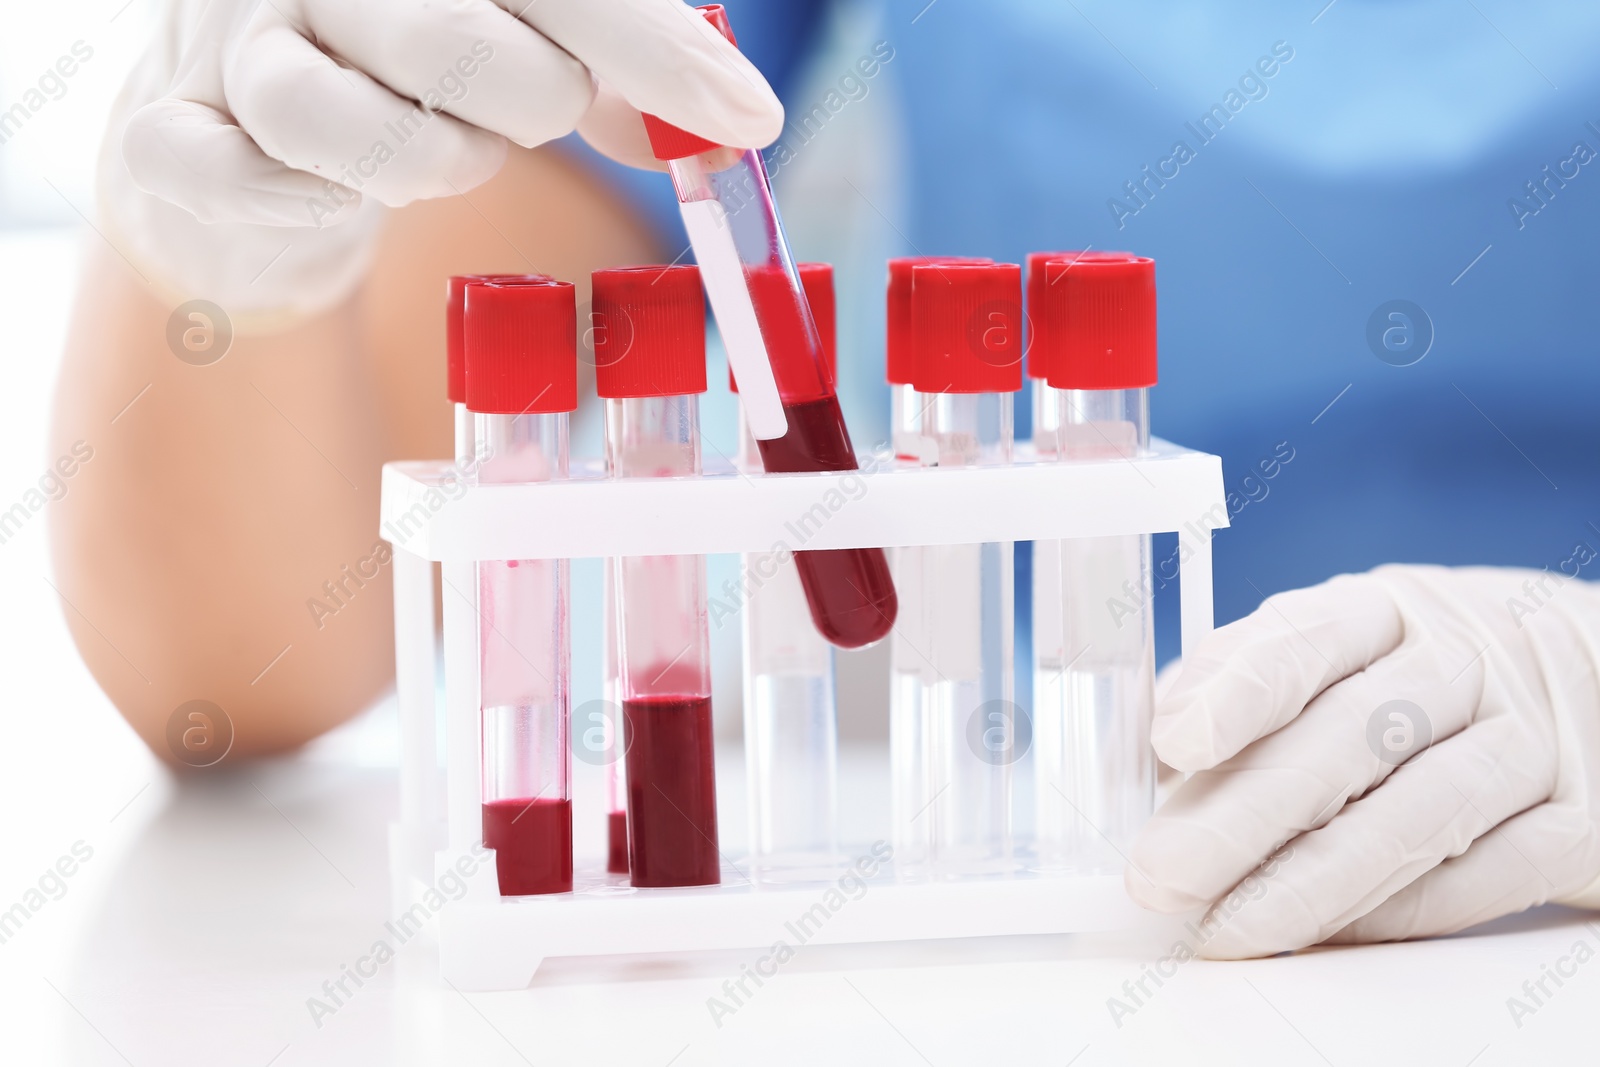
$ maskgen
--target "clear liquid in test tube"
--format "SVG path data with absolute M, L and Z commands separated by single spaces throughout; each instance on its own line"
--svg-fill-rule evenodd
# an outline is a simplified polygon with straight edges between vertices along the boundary
M 1018 710 L 1013 701 L 1014 643 L 1013 544 L 1007 543 L 912 546 L 895 549 L 895 573 L 904 611 L 891 648 L 891 766 L 897 867 L 904 876 L 954 877 L 1010 871 L 1012 864 L 1011 804 L 1012 766 L 1018 756 Z M 1022 386 L 1020 269 L 1012 264 L 929 263 L 913 267 L 912 304 L 915 386 L 920 408 L 919 463 L 932 467 L 1003 465 L 1012 462 L 1014 393 Z
M 779 218 L 760 152 L 715 145 L 646 114 L 645 125 L 656 157 L 668 163 L 683 218 L 734 374 L 740 383 L 741 401 L 765 471 L 776 473 L 856 470 L 859 466 L 831 381 L 824 367 L 821 344 Z M 796 566 L 816 628 L 833 645 L 845 648 L 866 647 L 884 638 L 893 626 L 898 605 L 885 554 L 878 548 L 797 551 Z M 699 9 L 730 41 L 734 38 L 720 4 Z
M 1148 602 L 1150 547 L 1148 534 L 1072 539 L 1041 545 L 1057 587 L 1036 590 L 1038 611 L 1053 611 L 1053 639 L 1036 643 L 1034 736 L 1038 863 L 1087 870 L 1115 870 L 1123 864 L 1122 853 L 1153 808 L 1154 765 L 1149 743 L 1154 671 L 1152 622 Z M 1140 454 L 1149 447 L 1148 388 L 1156 383 L 1154 263 L 1147 258 L 1108 255 L 1098 259 L 1054 260 L 1043 265 L 1049 282 L 1031 316 L 1037 330 L 1034 354 L 1043 359 L 1059 404 L 1057 454 L 1061 462 L 1120 461 Z
M 626 825 L 630 882 L 638 888 L 718 884 L 721 870 L 716 800 L 706 566 L 703 555 L 624 557 L 615 562 L 615 594 L 627 791 Z M 698 269 L 689 265 L 596 270 L 593 289 L 597 392 L 605 399 L 607 465 L 613 478 L 683 478 L 702 473 L 697 397 L 706 390 L 704 303 Z
M 776 883 L 832 879 L 837 873 L 837 716 L 834 652 L 813 625 L 795 561 L 785 553 L 747 553 L 741 557 L 741 621 L 744 667 L 744 719 L 748 815 L 752 872 L 758 881 Z M 832 267 L 822 263 L 803 263 L 797 266 L 820 337 L 830 380 L 836 380 L 835 313 Z M 740 409 L 738 462 L 741 470 L 760 471 L 762 460 Z
M 494 851 L 500 893 L 509 896 L 566 892 L 572 889 L 572 818 L 568 737 L 570 709 L 569 566 L 565 559 L 480 561 L 477 574 L 483 844 Z M 491 281 L 468 284 L 465 296 L 466 405 L 473 411 L 475 478 L 479 484 L 515 484 L 563 479 L 568 475 L 568 413 L 576 407 L 575 301 L 571 284 L 540 280 L 529 283 Z
M 620 634 L 617 621 L 616 560 L 608 557 L 603 563 L 602 616 L 602 703 L 611 713 L 603 727 L 609 734 L 602 742 L 611 758 L 604 768 L 607 821 L 607 873 L 626 875 L 629 871 L 626 801 L 626 758 L 623 741 L 622 696 L 620 673 Z

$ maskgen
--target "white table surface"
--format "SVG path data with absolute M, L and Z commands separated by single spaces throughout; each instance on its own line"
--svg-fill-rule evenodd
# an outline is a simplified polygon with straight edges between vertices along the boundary
M 42 514 L 0 549 L 0 636 L 8 688 L 0 777 L 0 912 L 11 907 L 78 841 L 94 854 L 0 951 L 0 1064 L 441 1064 L 872 1064 L 1067 1063 L 1478 1064 L 1591 1061 L 1600 963 L 1588 962 L 1518 1025 L 1506 1002 L 1581 941 L 1600 951 L 1600 924 L 1567 909 L 1546 908 L 1455 937 L 1422 943 L 1316 951 L 1249 963 L 1188 962 L 1119 1027 L 1107 1004 L 1173 943 L 1175 931 L 804 949 L 733 1016 L 715 1025 L 706 1004 L 750 954 L 550 961 L 523 992 L 461 995 L 438 982 L 433 945 L 413 940 L 333 1016 L 316 1025 L 305 1002 L 386 933 L 385 827 L 396 805 L 392 746 L 383 707 L 299 756 L 178 783 L 142 748 L 77 661 L 50 585 Z M 43 425 L 76 257 L 72 235 L 0 235 L 0 320 L 7 388 L 0 389 L 0 501 L 15 500 L 46 466 Z M 845 779 L 855 790 L 883 753 L 852 749 Z M 737 775 L 735 753 L 719 753 L 725 776 Z M 729 837 L 739 832 L 737 810 L 728 811 Z

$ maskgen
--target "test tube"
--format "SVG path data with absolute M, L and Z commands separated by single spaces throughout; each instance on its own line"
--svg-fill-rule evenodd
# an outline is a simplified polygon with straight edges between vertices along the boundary
M 919 457 L 918 439 L 922 409 L 913 384 L 915 369 L 911 315 L 912 269 L 918 265 L 936 263 L 992 263 L 989 258 L 915 256 L 889 259 L 887 263 L 885 364 L 891 399 L 891 445 L 898 459 L 916 461 Z
M 604 766 L 605 795 L 607 815 L 607 872 L 614 874 L 629 874 L 626 799 L 626 755 L 622 735 L 620 669 L 620 635 L 617 624 L 616 605 L 616 559 L 607 557 L 603 562 L 602 614 L 602 701 L 608 712 L 605 727 L 611 733 L 605 740 L 612 760 Z
M 708 614 L 704 556 L 623 557 L 616 564 L 616 591 L 627 786 L 627 829 L 631 883 L 640 887 L 707 885 L 720 882 L 713 744 Z M 610 475 L 617 478 L 691 477 L 702 473 L 697 397 L 706 390 L 704 305 L 698 268 L 691 266 L 656 266 L 596 271 L 593 276 L 597 392 L 605 399 L 605 442 Z
M 569 563 L 565 560 L 481 561 L 477 566 L 484 846 L 494 850 L 500 893 L 507 896 L 567 892 L 573 887 L 569 731 Z M 568 413 L 576 408 L 576 341 L 573 285 L 544 279 L 496 280 L 468 283 L 464 292 L 466 402 L 473 415 L 477 483 L 484 485 L 564 480 L 568 473 Z
M 533 274 L 467 274 L 448 277 L 447 285 L 447 396 L 453 407 L 454 423 L 454 455 L 458 465 L 470 464 L 473 459 L 474 437 L 473 417 L 466 404 L 464 322 L 465 289 L 468 285 L 475 282 L 504 280 L 509 283 L 546 281 L 548 276 Z
M 828 877 L 837 852 L 837 714 L 833 650 L 811 622 L 796 564 L 786 553 L 745 554 L 742 559 L 743 610 L 744 718 L 748 818 L 752 867 L 757 878 L 770 883 Z M 802 262 L 798 267 L 806 297 L 821 339 L 829 380 L 836 380 L 835 302 L 831 264 Z M 742 470 L 759 470 L 761 462 L 741 408 L 739 465 Z M 738 391 L 730 371 L 730 387 Z
M 829 382 L 837 384 L 836 324 L 836 306 L 832 264 L 819 262 L 804 262 L 796 265 L 804 294 L 821 342 L 823 362 Z M 745 408 L 741 404 L 737 411 L 738 429 L 738 445 L 735 464 L 743 471 L 758 471 L 762 469 L 762 461 L 755 437 L 750 431 Z M 736 394 L 740 391 L 730 362 L 729 371 L 729 389 Z
M 895 551 L 896 581 L 907 606 L 892 646 L 891 739 L 898 863 L 904 855 L 912 874 L 924 863 L 935 876 L 1001 871 L 1010 867 L 1011 766 L 1015 756 L 1013 544 L 1001 543 L 902 547 Z M 1007 465 L 1012 461 L 1014 393 L 1021 388 L 1021 291 L 1018 265 L 931 263 L 912 268 L 913 382 L 920 410 L 919 463 L 932 468 Z
M 829 377 L 824 368 L 821 343 L 788 248 L 760 151 L 721 147 L 646 114 L 645 123 L 655 157 L 668 162 L 680 209 L 731 364 L 741 384 L 741 399 L 766 472 L 854 471 L 859 466 Z M 813 620 L 822 637 L 840 648 L 866 647 L 884 638 L 892 627 L 899 607 L 884 551 L 876 548 L 797 551 L 796 564 Z M 732 42 L 733 36 L 721 5 L 698 9 Z
M 1113 869 L 1153 806 L 1154 770 L 1149 740 L 1154 672 L 1152 625 L 1148 602 L 1150 551 L 1148 534 L 1070 539 L 1054 543 L 1061 640 L 1054 648 L 1037 645 L 1035 722 L 1036 822 L 1041 863 L 1092 870 Z M 1123 461 L 1149 449 L 1148 390 L 1157 380 L 1154 262 L 1148 258 L 1125 256 L 1045 262 L 1046 284 L 1034 315 L 1037 354 L 1044 360 L 1049 384 L 1059 392 L 1058 456 L 1062 462 Z
M 1049 385 L 1043 360 L 1033 352 L 1034 328 L 1032 318 L 1042 305 L 1042 291 L 1047 282 L 1045 271 L 1046 262 L 1056 260 L 1069 264 L 1080 261 L 1129 259 L 1130 253 L 1115 251 L 1081 250 L 1031 252 L 1027 255 L 1025 284 L 1027 313 L 1030 324 L 1026 373 L 1032 387 L 1032 442 L 1037 453 L 1041 458 L 1054 455 L 1057 447 L 1060 405 L 1058 391 Z

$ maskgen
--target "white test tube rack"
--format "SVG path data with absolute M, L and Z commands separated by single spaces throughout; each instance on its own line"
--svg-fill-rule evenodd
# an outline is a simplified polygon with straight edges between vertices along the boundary
M 806 550 L 1026 541 L 1176 532 L 1187 551 L 1180 554 L 1180 637 L 1186 650 L 1213 628 L 1211 530 L 1228 525 L 1220 458 L 1153 439 L 1149 453 L 1134 459 L 1040 463 L 1030 446 L 1020 444 L 1012 466 L 939 470 L 880 463 L 860 472 L 742 476 L 724 464 L 697 478 L 612 480 L 577 464 L 571 481 L 463 487 L 449 462 L 396 462 L 383 469 L 380 531 L 394 546 L 396 657 L 401 739 L 400 818 L 389 834 L 395 915 L 410 910 L 423 890 L 481 844 L 480 734 L 475 609 L 468 595 L 444 594 L 444 792 L 438 796 L 433 562 L 439 562 L 446 590 L 472 591 L 475 560 L 769 552 L 778 541 L 798 548 L 792 525 L 821 502 L 829 517 L 809 533 Z M 544 958 L 770 947 L 827 891 L 826 883 L 758 884 L 726 878 L 720 886 L 637 890 L 580 868 L 572 894 L 500 898 L 492 868 L 480 859 L 463 895 L 437 911 L 442 976 L 461 990 L 525 988 Z M 881 866 L 868 888 L 809 934 L 805 943 L 852 943 L 1108 930 L 1135 925 L 1143 914 L 1125 895 L 1121 875 L 1017 872 L 1013 876 L 914 882 L 897 880 L 892 862 Z M 871 842 L 845 842 L 845 856 L 865 855 Z M 865 478 L 866 490 L 840 484 L 852 475 Z

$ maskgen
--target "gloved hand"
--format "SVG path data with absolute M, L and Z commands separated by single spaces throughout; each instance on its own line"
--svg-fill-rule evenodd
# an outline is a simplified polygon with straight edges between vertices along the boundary
M 1251 958 L 1316 944 L 1387 941 L 1448 933 L 1547 901 L 1600 907 L 1600 590 L 1557 572 L 1392 566 L 1271 597 L 1251 616 L 1215 632 L 1196 649 L 1157 708 L 1151 739 L 1162 761 L 1191 774 L 1135 839 L 1125 879 L 1131 896 L 1157 911 L 1182 911 L 1210 904 L 1195 950 L 1212 958 Z
M 625 163 L 654 167 L 639 109 L 718 142 L 741 147 L 763 147 L 780 133 L 783 109 L 759 72 L 701 16 L 678 0 L 170 0 L 156 42 L 123 89 L 102 156 L 102 205 L 121 251 L 176 295 L 212 298 L 230 311 L 305 314 L 341 300 L 365 270 L 381 206 L 466 192 L 497 173 L 510 141 L 530 147 L 578 130 L 597 149 Z

